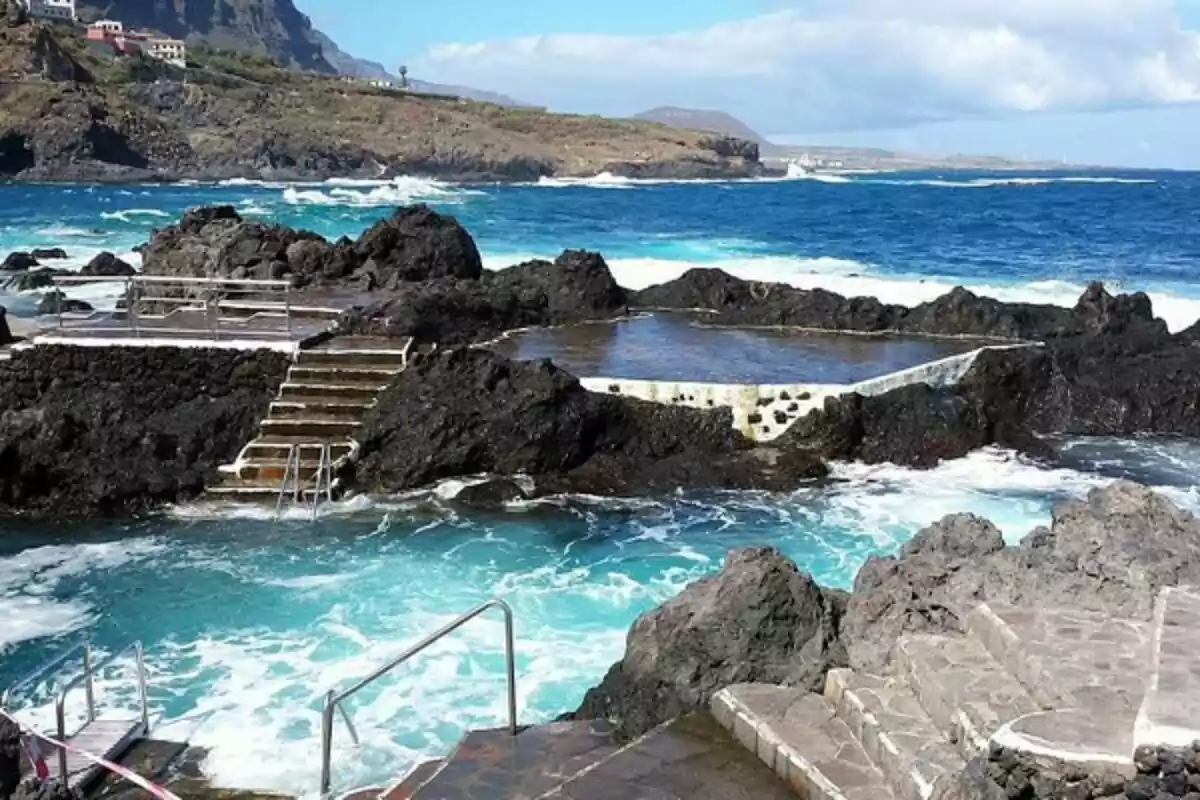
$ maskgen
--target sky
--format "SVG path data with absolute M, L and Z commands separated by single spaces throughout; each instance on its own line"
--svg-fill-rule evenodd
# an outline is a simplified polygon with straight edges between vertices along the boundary
M 1193 143 L 1200 126 L 1200 0 L 607 0 L 602 4 L 560 0 L 442 0 L 438 3 L 403 4 L 388 0 L 295 0 L 344 50 L 394 67 L 407 63 L 411 77 L 496 91 L 558 111 L 626 116 L 660 105 L 726 110 L 776 141 L 795 143 L 865 145 L 930 153 L 970 153 L 1126 166 L 1200 168 L 1200 150 Z

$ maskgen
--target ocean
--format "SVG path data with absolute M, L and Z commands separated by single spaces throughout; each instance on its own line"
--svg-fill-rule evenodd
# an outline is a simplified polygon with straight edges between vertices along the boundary
M 625 633 L 635 617 L 717 568 L 729 548 L 768 544 L 779 547 L 826 585 L 848 588 L 867 557 L 893 553 L 918 530 L 948 513 L 970 511 L 993 519 L 1013 542 L 1050 519 L 1052 505 L 1124 476 L 1158 487 L 1184 506 L 1200 510 L 1194 478 L 1200 445 L 1182 440 L 1065 441 L 1062 462 L 1050 468 L 994 448 L 926 472 L 838 463 L 835 484 L 784 496 L 761 493 L 684 493 L 653 499 L 560 498 L 469 516 L 447 499 L 454 485 L 394 499 L 326 507 L 318 521 L 185 506 L 143 520 L 50 526 L 0 521 L 0 687 L 86 634 L 103 651 L 140 639 L 147 647 L 152 711 L 164 736 L 185 736 L 210 750 L 207 767 L 218 784 L 310 794 L 316 790 L 320 703 L 325 691 L 352 682 L 424 634 L 488 597 L 505 596 L 516 609 L 520 721 L 545 721 L 573 708 L 623 650 Z M 601 251 L 621 283 L 634 289 L 671 279 L 692 266 L 714 266 L 742 276 L 914 304 L 961 285 L 1001 299 L 1072 305 L 1088 281 L 1102 280 L 1113 290 L 1145 290 L 1173 330 L 1200 320 L 1199 175 L 1186 173 L 916 174 L 679 184 L 601 178 L 520 186 L 458 186 L 419 179 L 292 185 L 236 182 L 215 186 L 0 186 L 0 252 L 61 245 L 76 267 L 103 249 L 137 262 L 132 249 L 194 205 L 228 202 L 245 214 L 335 236 L 357 234 L 401 203 L 424 202 L 458 217 L 471 231 L 491 269 L 575 247 Z M 355 751 L 339 726 L 335 746 L 334 785 L 344 788 L 394 777 L 419 758 L 446 753 L 465 728 L 499 726 L 504 720 L 502 629 L 498 618 L 475 621 L 349 704 L 364 745 Z M 126 664 L 98 682 L 100 702 L 112 714 L 134 706 L 136 699 Z M 53 715 L 45 686 L 23 698 L 23 717 L 49 728 Z M 30 315 L 37 297 L 5 295 L 0 300 L 16 316 Z

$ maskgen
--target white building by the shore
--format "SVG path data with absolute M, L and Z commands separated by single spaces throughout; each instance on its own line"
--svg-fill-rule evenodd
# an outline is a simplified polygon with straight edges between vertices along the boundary
M 75 22 L 77 18 L 75 0 L 20 0 L 32 17 L 40 19 L 69 22 Z
M 115 20 L 104 19 L 93 22 L 89 27 L 92 30 L 96 30 L 108 35 L 119 36 L 124 33 L 124 27 L 122 22 Z

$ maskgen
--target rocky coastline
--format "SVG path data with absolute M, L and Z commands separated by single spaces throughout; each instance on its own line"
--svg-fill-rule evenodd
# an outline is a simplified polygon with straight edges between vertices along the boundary
M 490 474 L 503 478 L 501 495 L 514 492 L 512 478 L 533 476 L 537 494 L 565 492 L 641 495 L 684 489 L 752 489 L 787 492 L 827 474 L 826 461 L 849 460 L 927 468 L 993 444 L 1052 461 L 1055 455 L 1046 438 L 1052 435 L 1200 435 L 1200 326 L 1172 335 L 1143 294 L 1111 296 L 1100 284 L 1089 287 L 1074 308 L 1003 303 L 959 289 L 916 308 L 741 280 L 716 270 L 694 270 L 669 283 L 634 292 L 618 285 L 600 254 L 568 250 L 556 259 L 486 271 L 471 235 L 452 218 L 416 205 L 398 210 L 354 239 L 330 241 L 310 232 L 244 219 L 231 207 L 199 208 L 154 234 L 142 251 L 144 273 L 158 276 L 290 279 L 303 297 L 353 296 L 354 302 L 330 334 L 414 339 L 423 355 L 387 389 L 363 430 L 362 457 L 343 474 L 344 485 L 356 491 L 395 492 L 418 489 L 445 478 Z M 1039 346 L 984 351 L 961 380 L 950 386 L 907 385 L 882 394 L 833 397 L 768 445 L 754 443 L 732 429 L 728 411 L 665 406 L 584 391 L 576 378 L 551 364 L 518 364 L 480 347 L 513 329 L 611 319 L 646 310 L 705 311 L 704 322 L 826 330 L 1035 341 Z M 145 378 L 150 354 L 107 356 L 99 367 L 83 357 L 21 355 L 2 367 L 14 390 L 5 395 L 0 453 L 9 453 L 1 485 L 5 513 L 119 514 L 194 495 L 220 459 L 236 455 L 235 433 L 247 432 L 281 378 L 282 360 L 264 356 L 252 391 L 241 363 L 194 364 L 174 353 L 161 367 L 171 377 Z M 230 405 L 209 404 L 228 437 L 207 450 L 195 441 L 168 471 L 179 470 L 166 488 L 149 479 L 115 501 L 50 502 L 66 489 L 69 469 L 43 470 L 30 444 L 45 439 L 78 449 L 82 460 L 130 449 L 142 403 L 124 404 L 110 433 L 82 403 L 90 369 L 105 373 L 94 380 L 117 408 L 136 380 L 201 387 Z M 128 274 L 130 266 L 103 254 L 87 267 L 88 274 Z M 34 253 L 10 256 L 18 277 L 41 275 Z M 147 412 L 147 437 L 178 423 Z M 173 396 L 158 411 L 197 399 Z M 234 397 L 247 400 L 235 416 Z
M 745 682 L 787 686 L 818 693 L 828 670 L 845 667 L 886 675 L 888 655 L 902 635 L 914 633 L 958 636 L 966 633 L 967 615 L 984 601 L 1031 608 L 1068 607 L 1138 620 L 1151 620 L 1158 591 L 1165 587 L 1200 587 L 1200 520 L 1148 488 L 1119 481 L 1054 509 L 1051 525 L 1035 529 L 1017 545 L 1008 545 L 992 522 L 970 515 L 951 515 L 920 532 L 893 557 L 871 557 L 858 574 L 851 594 L 821 588 L 776 549 L 760 548 L 730 552 L 721 572 L 687 587 L 681 594 L 638 618 L 629 631 L 624 655 L 567 719 L 608 719 L 626 739 L 636 737 L 677 716 L 706 709 L 720 689 Z M 1102 764 L 1087 767 L 993 745 L 969 760 L 952 789 L 936 796 L 961 800 L 1102 798 L 1152 800 L 1169 797 L 1192 797 L 1200 786 L 1200 742 L 1188 748 L 1144 748 L 1135 754 L 1136 774 L 1124 774 Z

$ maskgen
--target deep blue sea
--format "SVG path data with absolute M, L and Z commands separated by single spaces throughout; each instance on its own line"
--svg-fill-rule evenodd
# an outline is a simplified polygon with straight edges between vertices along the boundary
M 261 513 L 188 507 L 136 522 L 52 527 L 0 522 L 0 685 L 86 633 L 103 650 L 140 638 L 149 650 L 152 708 L 165 730 L 211 748 L 208 767 L 220 784 L 310 793 L 316 789 L 320 697 L 360 676 L 403 647 L 483 599 L 503 595 L 516 607 L 521 721 L 543 721 L 573 707 L 619 655 L 632 619 L 718 567 L 726 550 L 750 544 L 776 544 L 828 585 L 847 587 L 868 555 L 891 553 L 921 527 L 950 512 L 971 511 L 993 518 L 1013 541 L 1048 520 L 1052 504 L 1124 475 L 1156 485 L 1187 507 L 1200 508 L 1194 478 L 1200 447 L 1182 441 L 1068 442 L 1064 462 L 1050 469 L 993 449 L 924 473 L 884 466 L 836 465 L 837 485 L 784 496 L 755 493 L 687 494 L 637 501 L 566 498 L 488 515 L 464 515 L 438 493 L 330 508 L 315 525 L 299 518 L 273 523 Z M 606 178 L 525 186 L 457 186 L 416 179 L 303 185 L 139 186 L 0 186 L 0 255 L 16 248 L 62 246 L 77 266 L 104 248 L 124 255 L 192 205 L 229 202 L 244 214 L 333 235 L 356 235 L 400 203 L 423 202 L 455 215 L 471 230 L 492 269 L 573 247 L 602 251 L 621 283 L 634 289 L 672 278 L 694 265 L 718 266 L 738 275 L 915 304 L 961 284 L 994 297 L 1071 305 L 1089 280 L 1150 293 L 1160 314 L 1177 330 L 1200 319 L 1200 176 L 1181 172 L 1071 175 L 919 174 L 828 176 L 819 179 L 699 183 L 636 183 Z M 465 728 L 502 724 L 504 704 L 501 624 L 492 618 L 474 623 L 351 704 L 365 747 L 355 752 L 339 727 L 334 774 L 340 787 L 389 778 L 423 755 L 445 753 Z M 102 679 L 99 693 L 107 713 L 120 714 L 135 702 L 126 670 Z M 51 719 L 45 686 L 26 699 L 25 718 L 43 724 Z M 37 296 L 0 296 L 14 315 L 30 314 Z

